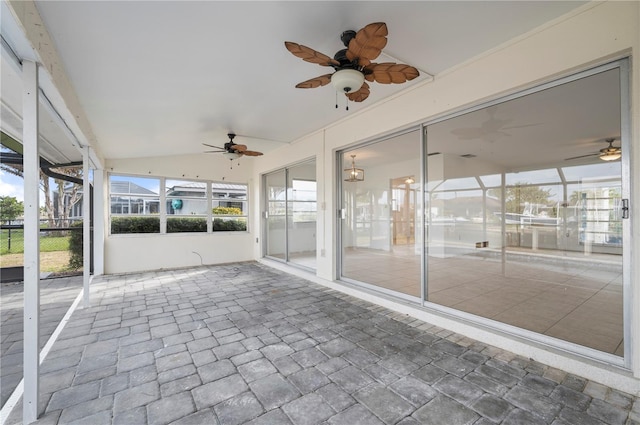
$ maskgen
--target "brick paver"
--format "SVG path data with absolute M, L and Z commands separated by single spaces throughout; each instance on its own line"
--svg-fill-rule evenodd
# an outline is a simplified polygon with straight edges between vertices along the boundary
M 23 282 L 5 283 L 0 285 L 0 319 L 0 405 L 4 405 L 22 378 L 23 346 Z M 40 305 L 41 309 L 40 322 L 40 346 L 44 346 L 74 301 L 82 287 L 82 276 L 49 279 L 40 280 Z M 88 333 L 92 326 L 88 323 L 81 333 Z
M 640 402 L 634 397 L 461 336 L 256 263 L 226 265 L 98 278 L 92 287 L 92 307 L 76 311 L 43 365 L 41 424 L 72 423 L 97 424 L 291 424 L 295 425 L 466 424 L 638 424 Z M 22 406 L 18 405 L 6 423 L 19 424 Z

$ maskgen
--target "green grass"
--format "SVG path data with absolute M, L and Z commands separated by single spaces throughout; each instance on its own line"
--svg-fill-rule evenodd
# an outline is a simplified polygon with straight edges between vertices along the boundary
M 10 244 L 11 248 L 9 250 L 9 230 L 2 230 L 0 233 L 0 255 L 24 253 L 24 234 L 23 230 L 10 230 L 11 238 Z M 70 236 L 63 236 L 41 235 L 40 240 L 40 252 L 69 251 L 69 242 Z

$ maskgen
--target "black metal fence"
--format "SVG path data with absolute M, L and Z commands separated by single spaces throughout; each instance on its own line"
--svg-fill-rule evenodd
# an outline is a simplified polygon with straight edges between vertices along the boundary
M 39 237 L 40 255 L 40 272 L 48 274 L 70 274 L 79 271 L 78 264 L 82 264 L 82 246 L 77 243 L 82 240 L 83 226 L 53 227 L 48 227 L 46 222 L 41 228 Z M 24 226 L 20 224 L 0 225 L 0 266 L 3 276 L 1 281 L 8 281 L 5 275 L 13 275 L 9 269 L 19 272 L 24 265 Z M 14 277 L 12 280 L 21 280 Z

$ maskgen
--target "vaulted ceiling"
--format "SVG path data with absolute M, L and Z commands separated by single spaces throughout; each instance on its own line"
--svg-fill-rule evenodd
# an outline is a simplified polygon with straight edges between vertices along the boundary
M 229 130 L 245 137 L 241 142 L 253 149 L 265 152 L 320 129 L 398 93 L 429 82 L 448 70 L 562 15 L 584 4 L 576 1 L 373 1 L 258 1 L 42 1 L 35 4 L 48 31 L 96 139 L 96 148 L 106 158 L 131 158 L 149 156 L 167 156 L 203 152 L 202 143 L 222 145 Z M 295 89 L 296 83 L 327 73 L 329 69 L 297 59 L 284 48 L 284 41 L 293 41 L 313 48 L 330 56 L 343 47 L 339 37 L 344 30 L 357 30 L 370 22 L 386 21 L 389 31 L 388 42 L 377 62 L 398 61 L 417 67 L 423 75 L 403 85 L 371 84 L 371 96 L 362 103 L 349 103 L 349 111 L 345 110 L 346 100 L 341 94 L 336 108 L 336 95 L 331 85 L 313 89 Z M 17 68 L 3 66 L 2 92 L 3 122 L 9 109 L 18 120 L 21 110 Z M 27 57 L 16 27 L 6 22 L 12 18 L 3 13 L 3 36 L 18 56 Z M 43 136 L 52 139 L 52 145 L 66 132 L 43 126 Z M 3 49 L 3 65 L 8 59 Z M 3 12 L 10 10 L 3 1 Z

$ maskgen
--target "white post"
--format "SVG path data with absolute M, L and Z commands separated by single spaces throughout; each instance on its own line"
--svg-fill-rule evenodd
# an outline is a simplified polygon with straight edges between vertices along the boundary
M 38 417 L 39 387 L 39 325 L 40 301 L 39 282 L 40 278 L 39 221 L 39 187 L 40 182 L 38 108 L 38 64 L 32 61 L 24 60 L 22 66 L 23 100 L 23 149 L 24 205 L 24 302 L 23 343 L 23 371 L 24 385 L 23 408 L 23 423 L 28 424 L 36 421 Z
M 93 205 L 93 246 L 94 268 L 94 276 L 98 276 L 104 274 L 104 251 L 105 229 L 105 172 L 101 169 L 95 169 L 93 175 L 94 188 Z
M 82 151 L 83 155 L 83 201 L 82 205 L 83 227 L 83 306 L 87 309 L 90 305 L 90 292 L 89 288 L 90 280 L 91 250 L 91 213 L 91 192 L 89 170 L 89 147 L 85 146 Z

